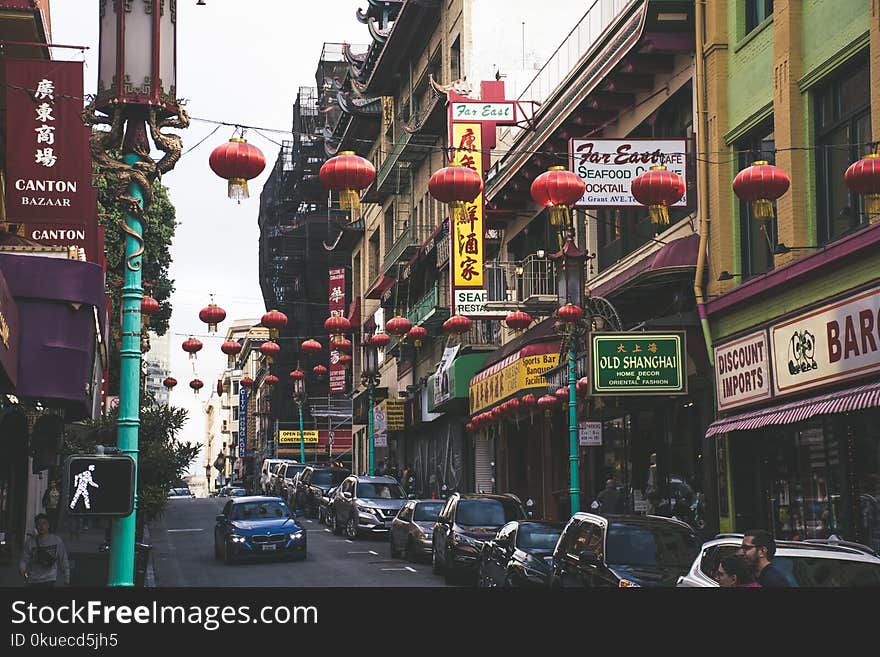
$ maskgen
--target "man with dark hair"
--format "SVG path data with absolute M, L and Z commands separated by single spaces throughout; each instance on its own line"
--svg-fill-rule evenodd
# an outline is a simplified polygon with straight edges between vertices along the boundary
M 67 585 L 70 581 L 70 571 L 68 559 L 64 544 L 61 539 L 50 531 L 48 515 L 40 512 L 34 519 L 36 533 L 27 536 L 19 565 L 20 572 L 29 587 L 54 587 L 60 570 Z
M 615 479 L 609 478 L 606 482 L 606 488 L 601 491 L 598 495 L 592 506 L 595 511 L 603 515 L 624 513 L 623 505 L 624 501 L 620 493 L 617 489 Z
M 760 529 L 749 531 L 745 534 L 739 551 L 744 557 L 754 572 L 757 580 L 761 587 L 789 587 L 790 585 L 783 575 L 772 565 L 771 561 L 776 549 L 775 541 L 768 531 Z

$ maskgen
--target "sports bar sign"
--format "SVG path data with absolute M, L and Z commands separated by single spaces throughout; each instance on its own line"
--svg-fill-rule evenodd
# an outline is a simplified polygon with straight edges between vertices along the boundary
M 616 333 L 592 333 L 591 340 L 590 375 L 591 394 L 595 396 L 610 395 L 687 395 L 685 368 L 685 337 L 684 332 L 650 333 L 620 332 Z

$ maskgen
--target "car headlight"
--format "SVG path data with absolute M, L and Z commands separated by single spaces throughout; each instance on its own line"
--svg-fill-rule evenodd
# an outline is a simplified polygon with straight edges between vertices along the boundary
M 234 534 L 230 537 L 233 543 L 242 543 L 246 541 L 246 537 L 241 535 Z
M 640 588 L 639 584 L 633 581 L 621 578 L 619 582 L 618 587 L 623 588 Z
M 356 505 L 359 512 L 370 514 L 374 514 L 378 513 L 378 510 L 372 507 L 360 505 Z
M 299 540 L 303 538 L 304 538 L 304 532 L 301 530 L 298 531 L 293 533 L 289 533 L 289 538 L 292 540 Z
M 463 545 L 469 546 L 474 548 L 478 548 L 481 546 L 481 542 L 475 539 L 462 535 L 463 534 L 454 533 L 452 539 L 453 543 Z

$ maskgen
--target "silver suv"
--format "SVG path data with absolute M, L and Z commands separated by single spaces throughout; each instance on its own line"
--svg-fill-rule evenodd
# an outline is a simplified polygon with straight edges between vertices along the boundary
M 792 587 L 880 587 L 880 558 L 869 548 L 862 545 L 823 539 L 803 541 L 777 541 L 775 554 L 772 560 L 773 566 L 784 575 Z M 743 534 L 723 534 L 703 544 L 689 572 L 678 580 L 677 587 L 717 587 L 716 574 L 721 559 L 735 553 L 742 543 Z
M 402 506 L 406 503 L 407 497 L 397 480 L 391 477 L 377 476 L 359 476 L 353 475 L 346 478 L 337 489 L 330 513 L 335 514 L 329 523 L 337 534 L 343 533 L 348 538 L 355 539 L 362 533 L 383 534 L 389 531 L 393 520 Z

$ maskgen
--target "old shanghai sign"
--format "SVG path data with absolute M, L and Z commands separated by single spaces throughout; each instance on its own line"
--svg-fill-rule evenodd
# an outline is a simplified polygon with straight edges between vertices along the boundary
M 94 194 L 88 193 L 91 182 L 91 162 L 87 155 L 88 131 L 81 119 L 83 90 L 83 62 L 6 60 L 7 113 L 7 140 L 6 203 L 7 219 L 14 222 L 79 224 L 94 216 Z
M 591 341 L 590 376 L 591 394 L 595 396 L 608 395 L 687 395 L 685 369 L 685 337 L 684 332 L 650 333 L 621 332 L 617 333 L 593 333 Z
M 715 348 L 714 355 L 718 411 L 725 411 L 768 399 L 772 396 L 769 372 L 769 347 L 766 331 L 762 330 Z
M 656 140 L 646 139 L 602 140 L 572 139 L 570 143 L 571 170 L 582 179 L 586 186 L 585 194 L 576 207 L 620 207 L 625 206 L 642 207 L 631 194 L 631 182 L 653 166 L 662 165 L 687 181 L 686 162 L 686 140 Z M 686 195 L 672 207 L 688 207 Z
M 880 372 L 880 287 L 876 287 L 840 301 L 823 306 L 808 313 L 774 325 L 770 329 L 773 348 L 774 381 L 777 397 Z

